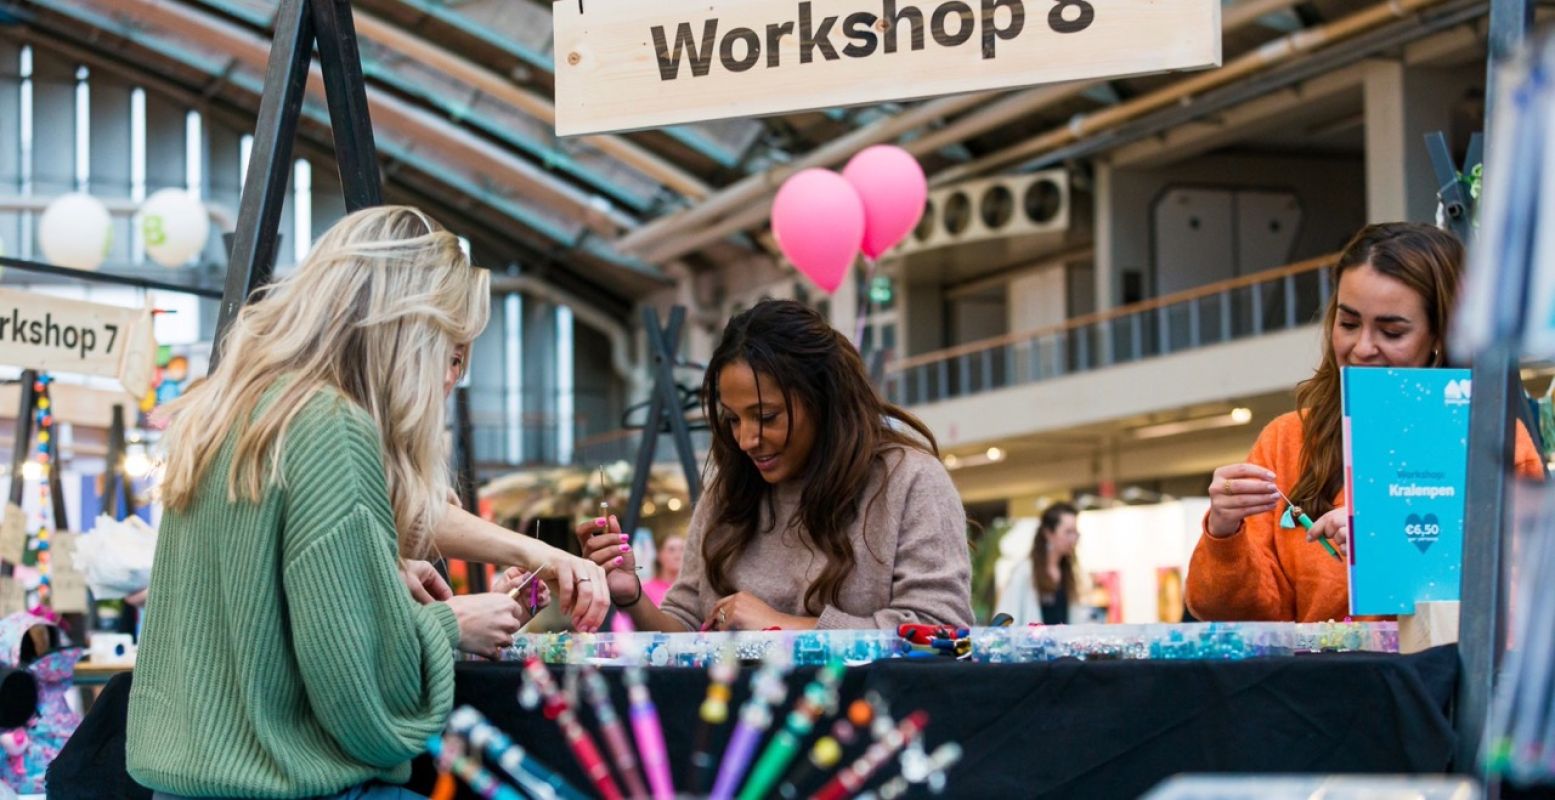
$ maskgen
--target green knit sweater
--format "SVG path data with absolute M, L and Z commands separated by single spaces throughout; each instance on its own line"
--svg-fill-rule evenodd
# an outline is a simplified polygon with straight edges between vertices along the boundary
M 451 708 L 457 621 L 448 604 L 416 605 L 398 574 L 396 538 L 379 435 L 370 417 L 335 391 L 314 396 L 288 426 L 284 442 L 281 485 L 267 485 L 260 502 L 229 502 L 226 488 L 235 436 L 205 472 L 198 497 L 187 510 L 163 515 L 129 709 L 127 759 L 130 775 L 149 788 L 180 795 L 255 798 L 299 798 L 334 793 L 373 779 L 399 783 L 409 778 L 409 761 L 442 726 Z

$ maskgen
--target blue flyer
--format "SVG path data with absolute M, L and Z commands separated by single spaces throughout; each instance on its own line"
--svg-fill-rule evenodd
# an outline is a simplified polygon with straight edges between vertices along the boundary
M 1344 368 L 1342 378 L 1345 481 L 1350 513 L 1349 591 L 1351 615 L 1413 614 L 1418 601 L 1459 599 L 1463 542 L 1469 408 L 1471 393 L 1469 369 L 1429 369 Z

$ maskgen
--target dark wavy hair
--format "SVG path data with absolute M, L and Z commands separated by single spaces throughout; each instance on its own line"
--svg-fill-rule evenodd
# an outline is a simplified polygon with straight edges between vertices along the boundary
M 860 355 L 852 343 L 809 307 L 791 300 L 767 300 L 730 319 L 707 368 L 703 388 L 705 411 L 713 432 L 709 462 L 715 471 L 703 502 L 712 501 L 717 512 L 701 547 L 710 586 L 722 596 L 733 592 L 728 569 L 758 533 L 763 503 L 772 509 L 772 489 L 737 442 L 731 427 L 721 423 L 718 377 L 727 366 L 744 363 L 759 375 L 767 375 L 780 388 L 786 408 L 802 407 L 815 429 L 815 443 L 800 476 L 804 486 L 794 523 L 810 546 L 825 556 L 826 566 L 804 595 L 805 610 L 814 615 L 839 602 L 842 582 L 852 571 L 857 561 L 847 528 L 880 497 L 864 498 L 873 465 L 891 448 L 912 448 L 938 456 L 937 444 L 930 430 L 912 414 L 882 398 L 870 381 Z

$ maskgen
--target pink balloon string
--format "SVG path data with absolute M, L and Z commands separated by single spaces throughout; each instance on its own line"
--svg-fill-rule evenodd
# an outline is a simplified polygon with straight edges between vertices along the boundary
M 867 360 L 868 353 L 864 352 L 864 334 L 869 314 L 872 308 L 872 302 L 870 288 L 876 271 L 877 261 L 872 257 L 864 256 L 864 274 L 863 287 L 857 302 L 855 333 L 853 340 L 862 357 Z

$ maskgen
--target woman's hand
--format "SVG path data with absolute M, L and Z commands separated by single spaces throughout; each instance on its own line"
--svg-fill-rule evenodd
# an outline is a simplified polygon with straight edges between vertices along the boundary
M 1348 560 L 1349 513 L 1347 506 L 1341 506 L 1333 509 L 1318 519 L 1306 534 L 1308 542 L 1314 542 L 1321 537 L 1327 537 L 1339 551 L 1343 559 Z
M 423 605 L 449 599 L 454 595 L 446 582 L 430 562 L 406 559 L 400 569 L 402 579 L 416 602 Z
M 518 604 L 504 594 L 493 593 L 451 597 L 446 601 L 455 613 L 459 629 L 459 649 L 464 652 L 490 658 L 499 658 L 502 651 L 511 645 L 520 627 Z
M 518 567 L 511 567 L 498 575 L 493 583 L 492 592 L 507 594 L 512 587 L 523 585 L 531 573 Z M 543 581 L 537 580 L 530 584 L 534 588 L 536 601 L 532 609 L 536 611 L 549 605 L 551 598 L 549 586 Z M 530 589 L 526 586 L 516 600 L 520 606 L 520 620 L 526 624 L 533 616 L 529 602 Z
M 1208 490 L 1211 503 L 1207 523 L 1207 532 L 1214 537 L 1228 537 L 1238 532 L 1246 518 L 1276 509 L 1280 498 L 1274 483 L 1274 473 L 1262 467 L 1249 464 L 1224 466 L 1215 471 Z
M 537 568 L 541 579 L 548 584 L 552 596 L 560 601 L 562 610 L 571 616 L 573 630 L 581 632 L 596 632 L 610 608 L 610 596 L 605 571 L 590 559 L 576 557 L 559 549 L 549 548 L 550 552 Z
M 761 600 L 746 592 L 739 592 L 723 598 L 715 603 L 704 622 L 704 629 L 727 631 L 736 630 L 759 631 L 771 628 L 794 629 L 812 629 L 815 625 L 815 618 L 793 616 L 777 612 Z
M 611 602 L 617 605 L 632 604 L 640 596 L 641 586 L 636 572 L 637 566 L 634 553 L 629 542 L 629 537 L 621 532 L 618 519 L 612 514 L 608 519 L 600 518 L 580 524 L 575 531 L 581 543 L 585 557 L 606 570 Z

